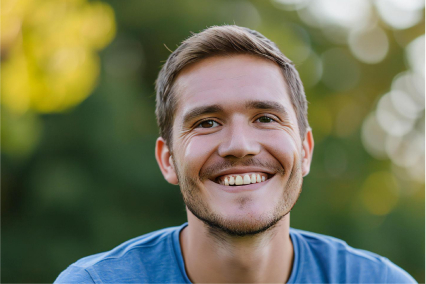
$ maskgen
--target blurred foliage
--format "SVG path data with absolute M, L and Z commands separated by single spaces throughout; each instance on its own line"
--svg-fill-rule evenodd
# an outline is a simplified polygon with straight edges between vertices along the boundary
M 15 112 L 24 113 L 30 109 L 45 113 L 61 111 L 74 106 L 86 98 L 92 91 L 99 73 L 99 60 L 96 51 L 102 48 L 111 41 L 115 33 L 114 13 L 111 7 L 101 2 L 90 3 L 83 0 L 76 1 L 38 0 L 23 0 L 17 1 L 7 0 L 2 2 L 2 93 L 2 104 Z
M 295 62 L 304 83 L 309 103 L 309 119 L 316 143 L 311 173 L 305 179 L 303 192 L 291 215 L 291 226 L 344 239 L 352 246 L 372 251 L 388 258 L 406 270 L 421 283 L 425 281 L 424 271 L 425 263 L 424 175 L 410 175 L 424 158 L 424 150 L 409 167 L 391 155 L 379 155 L 380 151 L 387 153 L 384 144 L 373 144 L 389 136 L 370 136 L 388 132 L 378 122 L 372 126 L 366 122 L 380 110 L 382 96 L 395 86 L 397 75 L 408 70 L 419 70 L 407 54 L 410 44 L 424 34 L 424 16 L 406 20 L 401 16 L 393 24 L 378 0 L 376 6 L 365 0 L 369 13 L 359 13 L 351 6 L 355 1 L 345 1 L 347 7 L 335 7 L 352 12 L 345 18 L 333 10 L 313 10 L 316 2 L 291 0 L 273 1 L 221 1 L 111 0 L 103 2 L 72 0 L 6 0 L 1 3 L 2 107 L 2 282 L 52 282 L 61 271 L 79 258 L 110 249 L 126 240 L 157 229 L 181 224 L 186 221 L 184 206 L 178 188 L 167 184 L 156 165 L 154 147 L 158 132 L 154 115 L 155 101 L 154 82 L 161 65 L 170 53 L 164 46 L 175 49 L 184 38 L 211 25 L 236 24 L 257 30 L 277 43 L 285 54 Z M 415 114 L 410 130 L 424 135 L 424 107 Z M 357 29 L 352 32 L 353 23 L 368 26 L 367 32 Z M 409 1 L 412 11 L 424 13 L 424 7 L 413 9 L 415 1 Z M 403 142 L 404 136 L 389 138 Z M 333 18 L 341 25 L 329 23 Z

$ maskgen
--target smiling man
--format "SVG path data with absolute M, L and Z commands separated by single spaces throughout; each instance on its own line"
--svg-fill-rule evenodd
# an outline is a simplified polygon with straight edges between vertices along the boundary
M 157 116 L 161 137 L 157 140 L 155 154 L 162 173 L 169 183 L 179 185 L 187 210 L 188 222 L 178 227 L 168 228 L 133 239 L 108 252 L 84 258 L 73 264 L 58 277 L 56 283 L 297 283 L 414 283 L 414 279 L 403 270 L 385 258 L 369 252 L 352 248 L 342 241 L 334 238 L 290 228 L 290 212 L 301 192 L 303 177 L 309 173 L 314 144 L 312 133 L 307 120 L 307 103 L 300 78 L 291 61 L 283 55 L 273 43 L 257 32 L 237 26 L 223 26 L 210 28 L 185 40 L 170 56 L 160 73 L 157 82 Z

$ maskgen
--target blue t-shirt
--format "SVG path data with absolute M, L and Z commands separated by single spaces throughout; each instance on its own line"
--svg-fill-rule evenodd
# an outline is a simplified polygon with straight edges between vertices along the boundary
M 186 223 L 181 226 L 168 228 L 150 233 L 130 240 L 122 244 L 110 251 L 83 258 L 71 265 L 59 275 L 54 283 L 191 283 L 186 273 L 179 240 L 180 231 L 188 225 Z M 385 258 L 370 252 L 353 248 L 347 245 L 344 241 L 331 237 L 290 228 L 290 234 L 294 249 L 294 258 L 292 270 L 288 283 L 417 283 L 409 274 Z

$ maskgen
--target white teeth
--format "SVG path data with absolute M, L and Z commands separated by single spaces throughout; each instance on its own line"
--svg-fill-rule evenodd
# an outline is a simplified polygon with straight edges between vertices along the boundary
M 265 175 L 261 174 L 249 173 L 251 174 L 246 174 L 238 175 L 236 174 L 232 175 L 228 175 L 222 179 L 219 183 L 226 186 L 239 185 L 246 185 L 263 182 L 267 179 Z
M 243 183 L 246 184 L 250 184 L 251 182 L 250 176 L 248 175 L 244 175 L 244 179 Z
M 238 185 L 242 185 L 243 184 L 243 180 L 241 176 L 237 175 L 239 176 L 236 176 L 235 184 Z

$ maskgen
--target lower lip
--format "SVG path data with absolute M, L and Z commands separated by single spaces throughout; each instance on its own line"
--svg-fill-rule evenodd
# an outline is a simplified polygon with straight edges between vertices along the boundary
M 209 182 L 211 182 L 218 186 L 223 190 L 230 193 L 236 193 L 248 191 L 253 191 L 258 189 L 262 187 L 268 183 L 273 177 L 269 178 L 269 179 L 259 183 L 249 184 L 245 185 L 231 186 L 227 186 L 215 183 L 214 182 L 209 180 Z

